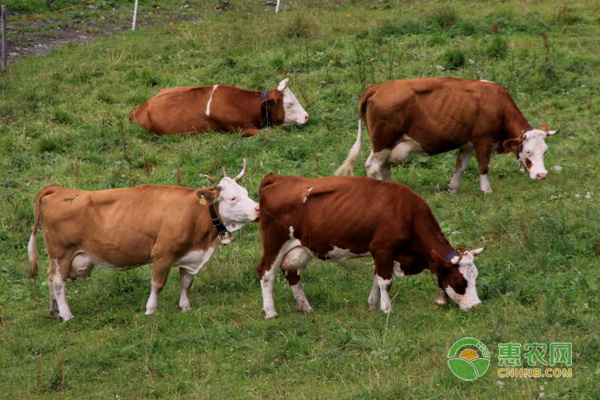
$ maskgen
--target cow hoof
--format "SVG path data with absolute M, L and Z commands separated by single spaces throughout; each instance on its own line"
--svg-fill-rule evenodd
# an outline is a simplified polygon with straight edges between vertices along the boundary
M 145 313 L 145 315 L 150 315 L 154 313 L 155 311 L 156 313 L 156 309 L 147 309 Z
M 182 312 L 186 312 L 191 311 L 192 308 L 188 305 L 189 306 L 184 306 L 180 307 L 180 308 Z
M 311 313 L 315 311 L 311 308 L 313 307 L 308 306 L 306 307 L 299 308 L 299 311 L 303 313 Z
M 368 299 L 368 305 L 371 310 L 375 310 L 378 306 L 378 299 L 373 299 L 375 300 Z
M 60 319 L 61 319 L 63 323 L 65 323 L 70 320 L 74 318 L 74 315 L 72 314 L 67 314 L 69 315 L 61 316 L 60 315 Z
M 444 191 L 447 193 L 452 194 L 456 194 L 458 191 L 458 189 L 449 188 Z
M 276 318 L 278 317 L 278 313 L 276 312 L 266 312 L 265 317 L 265 319 L 271 319 Z

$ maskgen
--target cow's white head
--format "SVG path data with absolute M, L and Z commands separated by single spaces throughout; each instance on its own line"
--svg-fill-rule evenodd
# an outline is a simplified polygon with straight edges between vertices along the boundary
M 432 253 L 438 260 L 438 265 L 443 266 L 437 273 L 440 286 L 451 299 L 458 304 L 461 309 L 468 310 L 477 307 L 481 302 L 478 296 L 476 288 L 476 280 L 478 276 L 478 271 L 473 258 L 485 250 L 486 244 L 484 247 L 469 251 L 462 248 L 457 249 L 456 254 L 449 259 L 443 259 L 434 249 Z
M 548 148 L 545 142 L 546 137 L 556 134 L 559 130 L 553 131 L 549 131 L 547 125 L 543 125 L 538 129 L 531 129 L 523 132 L 519 138 L 506 140 L 503 145 L 506 149 L 513 152 L 517 157 L 521 163 L 521 168 L 528 171 L 531 179 L 541 180 L 546 178 L 547 174 L 544 164 L 544 155 Z
M 277 90 L 283 97 L 283 112 L 284 112 L 282 125 L 290 125 L 294 124 L 303 125 L 307 123 L 309 119 L 309 115 L 303 108 L 298 101 L 296 97 L 287 85 L 290 78 L 286 78 L 279 83 Z
M 257 203 L 249 197 L 247 189 L 237 183 L 245 175 L 247 164 L 245 158 L 243 168 L 236 177 L 232 178 L 224 176 L 214 188 L 218 193 L 215 197 L 214 204 L 217 205 L 219 217 L 229 232 L 233 232 L 240 229 L 248 222 L 256 222 L 259 218 L 259 207 Z M 215 182 L 209 176 L 205 175 L 214 185 Z

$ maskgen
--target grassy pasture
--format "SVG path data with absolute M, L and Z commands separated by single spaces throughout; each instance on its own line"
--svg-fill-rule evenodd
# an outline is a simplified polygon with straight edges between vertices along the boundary
M 599 279 L 600 205 L 600 134 L 600 3 L 586 0 L 561 3 L 545 1 L 286 1 L 279 15 L 258 1 L 198 1 L 141 3 L 143 13 L 157 17 L 188 4 L 196 12 L 194 21 L 166 23 L 58 49 L 45 56 L 27 58 L 9 65 L 9 72 L 0 76 L 0 171 L 3 197 L 0 203 L 0 397 L 6 398 L 357 399 L 598 399 L 600 395 Z M 208 186 L 203 174 L 219 177 L 223 166 L 233 175 L 247 157 L 250 169 L 243 181 L 254 199 L 262 176 L 271 172 L 316 177 L 332 174 L 345 157 L 356 135 L 356 105 L 362 90 L 373 83 L 424 76 L 448 76 L 492 80 L 506 87 L 534 127 L 546 123 L 562 132 L 548 139 L 547 180 L 536 183 L 518 171 L 514 156 L 504 155 L 493 158 L 489 176 L 494 194 L 481 195 L 474 161 L 464 175 L 458 195 L 441 194 L 453 173 L 455 153 L 433 157 L 413 157 L 405 166 L 393 169 L 394 180 L 411 186 L 427 200 L 453 246 L 478 247 L 483 234 L 489 242 L 488 250 L 478 257 L 480 308 L 473 312 L 432 304 L 437 284 L 429 272 L 395 281 L 392 291 L 394 312 L 386 316 L 367 307 L 373 262 L 359 259 L 344 264 L 312 263 L 303 275 L 305 291 L 316 313 L 299 315 L 284 278 L 278 279 L 274 295 L 280 318 L 265 321 L 261 312 L 261 292 L 255 269 L 262 252 L 257 224 L 245 226 L 232 245 L 221 247 L 197 278 L 190 294 L 193 310 L 185 314 L 178 311 L 178 274 L 174 270 L 160 298 L 159 312 L 147 318 L 143 313 L 150 287 L 150 266 L 120 273 L 96 269 L 90 281 L 68 282 L 68 299 L 76 318 L 65 325 L 49 318 L 45 264 L 47 257 L 40 234 L 41 277 L 28 279 L 26 247 L 33 221 L 33 200 L 38 190 L 51 183 L 91 190 L 148 184 L 180 184 L 192 187 Z M 284 76 L 312 119 L 305 128 L 275 128 L 249 139 L 215 133 L 184 139 L 176 137 L 154 138 L 126 120 L 130 110 L 166 86 L 226 84 L 259 89 L 273 88 Z M 569 342 L 573 345 L 572 378 L 498 378 L 498 343 Z M 479 339 L 490 349 L 492 363 L 486 375 L 468 383 L 454 376 L 445 362 L 450 345 L 468 335 Z M 51 26 L 64 24 L 83 15 L 119 20 L 131 4 L 103 1 L 99 10 L 75 10 L 54 15 Z M 357 173 L 363 176 L 368 144 L 365 138 Z M 43 12 L 24 0 L 22 14 Z M 20 24 L 17 30 L 25 35 L 30 26 Z

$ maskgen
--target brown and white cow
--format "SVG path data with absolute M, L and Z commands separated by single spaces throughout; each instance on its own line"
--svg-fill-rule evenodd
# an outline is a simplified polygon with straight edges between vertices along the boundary
M 180 87 L 163 89 L 159 93 L 131 111 L 129 119 L 149 131 L 159 135 L 167 134 L 190 135 L 210 131 L 241 132 L 244 137 L 254 136 L 267 126 L 290 125 L 303 125 L 308 122 L 309 116 L 288 86 L 289 77 L 280 82 L 277 88 L 269 91 L 247 90 L 231 86 L 221 85 L 194 87 Z
M 234 178 L 224 177 L 216 186 L 203 189 L 194 189 L 178 186 L 147 185 L 131 188 L 90 191 L 70 189 L 55 185 L 44 188 L 37 196 L 35 203 L 35 220 L 28 248 L 31 276 L 37 275 L 37 259 L 36 234 L 40 220 L 50 260 L 48 272 L 50 296 L 50 314 L 66 321 L 73 318 L 66 296 L 66 279 L 88 278 L 93 267 L 98 266 L 115 270 L 128 270 L 152 262 L 152 289 L 146 305 L 146 315 L 152 314 L 157 310 L 159 294 L 165 285 L 171 267 L 179 266 L 181 289 L 179 307 L 184 311 L 190 310 L 188 292 L 194 277 L 211 258 L 219 239 L 225 244 L 234 240 L 230 233 L 239 229 L 245 224 L 259 219 L 258 203 L 249 198 L 247 190 L 236 182 L 246 173 L 246 161 L 241 173 Z
M 263 309 L 267 318 L 277 317 L 272 293 L 277 268 L 283 269 L 299 309 L 304 312 L 312 312 L 311 307 L 303 291 L 300 276 L 302 270 L 312 258 L 339 262 L 358 257 L 373 257 L 375 264 L 375 274 L 368 302 L 371 308 L 376 308 L 380 296 L 380 309 L 386 313 L 391 311 L 389 292 L 393 276 L 400 277 L 419 273 L 427 268 L 437 277 L 440 290 L 435 300 L 438 304 L 447 302 L 446 294 L 464 310 L 477 306 L 480 302 L 476 289 L 477 268 L 474 263 L 474 256 L 482 252 L 484 248 L 468 251 L 463 248 L 453 249 L 441 230 L 427 203 L 418 195 L 405 185 L 380 181 L 364 177 L 340 177 L 306 178 L 271 174 L 264 178 L 259 189 L 260 224 L 264 253 L 258 266 L 263 298 Z
M 372 150 L 366 162 L 367 176 L 391 181 L 390 166 L 405 162 L 411 153 L 426 155 L 434 155 L 459 148 L 455 172 L 449 185 L 449 192 L 454 193 L 458 190 L 460 178 L 467 166 L 473 150 L 477 159 L 480 181 L 480 189 L 485 193 L 492 192 L 487 176 L 490 157 L 495 154 L 513 152 L 520 161 L 522 170 L 527 170 L 531 179 L 544 179 L 548 175 L 544 165 L 543 157 L 547 149 L 545 138 L 556 133 L 543 125 L 538 129 L 532 128 L 505 89 L 493 82 L 450 78 L 418 78 L 409 80 L 391 81 L 370 87 L 365 90 L 359 103 L 359 121 L 357 139 L 342 166 L 336 171 L 334 175 L 352 175 L 355 161 L 360 152 L 362 127 L 364 119 L 372 144 Z

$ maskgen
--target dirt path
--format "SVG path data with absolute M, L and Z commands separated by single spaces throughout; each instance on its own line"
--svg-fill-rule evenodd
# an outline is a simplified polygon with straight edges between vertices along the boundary
M 18 22 L 18 17 L 9 15 L 9 23 L 7 27 L 8 55 L 9 64 L 25 57 L 35 55 L 43 55 L 58 47 L 71 43 L 84 43 L 95 38 L 109 36 L 132 29 L 133 8 L 124 8 L 113 10 L 104 10 L 89 4 L 76 10 L 63 12 L 60 16 L 56 17 L 52 14 L 46 15 L 42 18 Z M 137 20 L 137 29 L 144 29 L 150 26 L 200 18 L 200 13 L 195 8 L 183 6 L 175 10 L 168 10 L 156 9 L 153 11 L 139 10 Z M 11 19 L 17 22 L 11 23 Z

